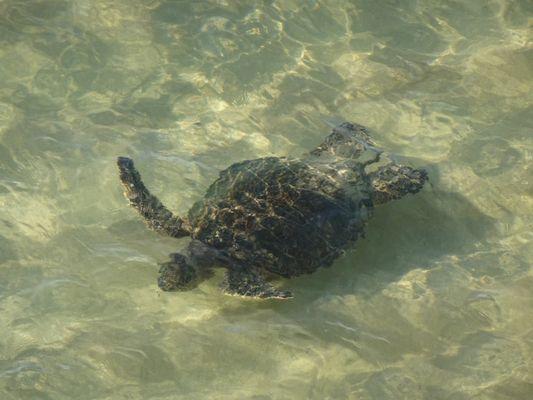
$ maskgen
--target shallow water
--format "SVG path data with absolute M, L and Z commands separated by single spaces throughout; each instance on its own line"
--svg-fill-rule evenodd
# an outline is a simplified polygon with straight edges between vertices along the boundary
M 70 0 L 24 1 L 3 0 L 0 9 L 0 399 L 529 399 L 533 398 L 533 288 L 532 249 L 533 51 L 528 27 L 533 17 L 531 1 L 432 0 L 404 1 L 242 1 Z M 147 230 L 122 195 L 115 168 L 116 155 L 132 155 L 149 186 L 171 209 L 183 215 L 223 168 L 238 160 L 271 155 L 298 155 L 320 142 L 332 125 L 345 119 L 369 126 L 378 145 L 429 171 L 430 183 L 421 193 L 378 208 L 365 237 L 330 269 L 280 283 L 295 293 L 293 301 L 246 301 L 219 293 L 220 273 L 191 292 L 167 294 L 156 287 L 157 264 L 187 241 L 163 238 Z

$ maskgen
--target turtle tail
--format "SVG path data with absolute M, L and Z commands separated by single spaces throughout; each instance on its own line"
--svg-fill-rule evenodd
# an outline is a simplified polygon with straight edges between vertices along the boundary
M 142 181 L 139 173 L 134 166 L 133 160 L 127 157 L 118 157 L 117 162 L 120 174 L 120 179 L 125 190 L 124 194 L 129 199 L 130 203 L 140 214 L 145 220 L 148 226 L 152 229 L 160 233 L 177 238 L 191 235 L 188 225 L 182 218 L 174 216 L 160 201 L 156 196 L 152 195 L 144 185 Z

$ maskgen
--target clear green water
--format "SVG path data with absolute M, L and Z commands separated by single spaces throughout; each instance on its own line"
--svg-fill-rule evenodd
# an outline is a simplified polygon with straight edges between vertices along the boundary
M 307 1 L 238 1 L 76 0 L 20 1 L 2 0 L 0 8 L 0 399 L 39 399 L 533 399 L 533 285 L 532 252 L 533 48 L 530 35 L 533 7 L 529 0 Z M 157 264 L 186 242 L 163 238 L 147 230 L 123 197 L 115 167 L 116 155 L 134 156 L 150 188 L 172 209 L 183 214 L 224 167 L 235 161 L 269 155 L 297 155 L 320 142 L 330 123 L 345 119 L 370 126 L 379 145 L 430 171 L 431 184 L 420 194 L 379 208 L 370 224 L 367 238 L 330 269 L 281 283 L 297 296 L 286 302 L 247 301 L 222 295 L 217 288 L 220 274 L 190 293 L 162 294 L 156 287 Z

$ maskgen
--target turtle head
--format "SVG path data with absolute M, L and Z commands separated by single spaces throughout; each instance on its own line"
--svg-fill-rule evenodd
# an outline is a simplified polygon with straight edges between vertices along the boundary
M 182 255 L 178 253 L 173 253 L 171 256 L 171 260 L 165 263 L 161 264 L 159 272 L 158 285 L 163 291 L 183 291 L 193 289 L 199 282 L 197 270 L 192 265 L 188 264 L 186 258 Z
M 205 244 L 198 240 L 192 240 L 189 245 L 185 256 L 179 253 L 171 253 L 169 261 L 160 265 L 158 284 L 163 291 L 184 291 L 193 289 L 201 282 L 209 278 L 213 275 L 212 267 L 225 265 L 228 260 L 221 255 L 219 251 Z
M 339 160 L 353 160 L 364 165 L 378 161 L 382 150 L 375 147 L 368 133 L 367 128 L 357 124 L 344 122 L 332 129 L 331 135 L 330 133 L 319 146 L 310 152 L 310 156 L 332 161 Z

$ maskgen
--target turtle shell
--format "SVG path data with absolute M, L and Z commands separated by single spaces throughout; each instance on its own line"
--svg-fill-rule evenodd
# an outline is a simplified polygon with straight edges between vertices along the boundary
M 362 233 L 372 207 L 371 186 L 362 166 L 355 164 L 348 170 L 322 164 L 318 165 L 299 160 L 274 157 L 269 157 L 234 164 L 220 173 L 220 177 L 210 186 L 203 200 L 198 201 L 189 212 L 189 222 L 192 228 L 192 237 L 223 251 L 244 266 L 251 265 L 285 277 L 290 277 L 312 272 L 322 266 L 329 266 L 348 244 L 356 240 Z

